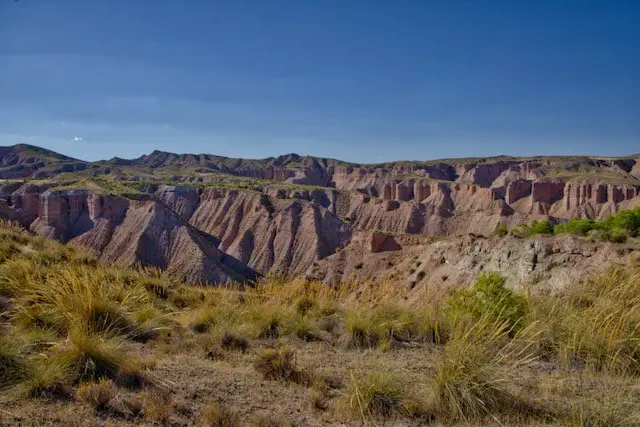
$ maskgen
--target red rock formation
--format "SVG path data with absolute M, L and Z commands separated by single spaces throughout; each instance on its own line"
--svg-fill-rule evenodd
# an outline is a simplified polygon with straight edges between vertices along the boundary
M 539 202 L 551 205 L 564 197 L 564 188 L 565 184 L 564 182 L 546 181 L 539 181 L 537 182 L 533 182 L 532 187 L 532 202 L 535 203 Z
M 489 187 L 495 179 L 512 166 L 520 162 L 503 162 L 479 164 L 465 165 L 464 171 L 458 179 L 458 182 L 470 184 L 476 184 L 482 187 Z
M 414 194 L 416 202 L 421 202 L 429 197 L 431 193 L 431 188 L 429 182 L 424 180 L 420 180 L 414 183 Z
M 507 185 L 505 200 L 507 204 L 512 204 L 520 199 L 531 195 L 532 189 L 532 185 L 531 181 L 522 180 L 519 180 L 511 182 Z
M 395 185 L 396 200 L 401 201 L 407 201 L 412 200 L 414 195 L 413 192 L 413 185 L 405 182 L 401 182 Z
M 350 228 L 329 211 L 317 204 L 300 203 L 295 201 L 270 201 L 274 204 L 272 213 L 258 194 L 253 193 L 207 189 L 201 194 L 201 201 L 190 221 L 193 226 L 219 238 L 220 242 L 219 248 L 233 256 L 257 271 L 264 273 L 273 271 L 284 274 L 306 269 L 311 263 L 334 252 L 336 248 L 345 245 L 350 239 Z

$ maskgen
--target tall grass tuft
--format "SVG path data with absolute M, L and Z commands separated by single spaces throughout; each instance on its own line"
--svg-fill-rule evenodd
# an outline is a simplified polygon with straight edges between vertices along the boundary
M 572 297 L 554 303 L 554 313 L 560 315 L 562 320 L 555 331 L 555 347 L 561 358 L 569 365 L 584 364 L 594 369 L 622 375 L 640 375 L 640 271 L 616 268 L 612 268 L 600 276 L 583 284 Z
M 358 376 L 351 374 L 347 387 L 338 400 L 337 405 L 338 411 L 360 418 L 366 426 L 369 420 L 374 421 L 379 418 L 410 417 L 422 417 L 430 415 L 424 399 L 420 399 L 410 381 L 406 378 L 396 373 L 376 371 L 365 375 Z
M 445 345 L 443 355 L 436 367 L 436 373 L 433 382 L 435 401 L 434 406 L 437 410 L 439 418 L 445 420 L 464 421 L 492 414 L 524 410 L 525 406 L 510 390 L 510 379 L 532 364 L 534 360 L 530 344 L 515 342 L 509 336 L 508 320 L 497 321 L 491 316 L 484 316 L 474 323 L 459 325 Z
M 76 328 L 69 333 L 68 342 L 58 348 L 52 356 L 53 360 L 65 367 L 65 371 L 69 381 L 74 384 L 91 381 L 96 382 L 102 379 L 118 380 L 122 374 L 133 375 L 138 372 L 139 366 L 135 358 L 127 353 L 124 341 L 118 338 L 107 338 Z
M 32 369 L 30 364 L 21 347 L 21 344 L 17 341 L 15 336 L 10 336 L 4 333 L 0 333 L 0 390 L 19 383 L 29 377 Z

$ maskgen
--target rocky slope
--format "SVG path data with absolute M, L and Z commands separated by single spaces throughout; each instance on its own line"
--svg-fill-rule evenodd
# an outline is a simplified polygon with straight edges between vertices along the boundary
M 345 278 L 341 260 L 358 248 L 358 236 L 371 231 L 392 233 L 405 242 L 423 235 L 461 237 L 473 234 L 489 236 L 498 225 L 514 226 L 533 219 L 546 219 L 556 223 L 575 217 L 602 218 L 621 209 L 640 206 L 640 155 L 623 158 L 565 157 L 460 159 L 425 162 L 399 162 L 374 165 L 363 165 L 293 154 L 260 160 L 233 159 L 217 156 L 157 152 L 131 160 L 118 159 L 90 164 L 39 148 L 24 145 L 0 148 L 0 179 L 15 179 L 0 182 L 0 216 L 18 220 L 37 234 L 90 246 L 105 259 L 129 264 L 138 263 L 167 269 L 180 279 L 215 283 L 248 279 L 271 272 L 286 275 L 306 274 L 313 265 L 324 265 L 321 276 L 329 282 Z M 195 185 L 164 185 L 179 181 L 195 181 Z M 347 248 L 337 256 L 334 252 Z
M 156 194 L 143 200 L 130 200 L 116 196 L 106 196 L 82 190 L 53 191 L 30 185 L 17 191 L 0 204 L 0 215 L 18 221 L 35 233 L 60 240 L 80 243 L 93 249 L 104 259 L 129 265 L 137 263 L 166 269 L 180 279 L 192 282 L 220 283 L 251 280 L 258 274 L 274 273 L 290 275 L 303 272 L 315 261 L 334 253 L 336 248 L 345 246 L 351 238 L 351 228 L 319 204 L 296 200 L 273 200 L 259 193 L 212 189 L 200 190 L 182 187 L 161 187 Z
M 354 281 L 362 285 L 390 282 L 396 287 L 406 287 L 406 299 L 431 298 L 442 289 L 472 284 L 482 270 L 499 271 L 513 286 L 526 287 L 533 291 L 554 292 L 564 289 L 568 283 L 588 279 L 610 265 L 631 265 L 640 263 L 640 248 L 637 244 L 619 245 L 608 243 L 594 243 L 582 238 L 565 235 L 549 237 L 538 236 L 533 238 L 466 236 L 457 238 L 439 239 L 431 237 L 361 232 L 355 234 L 350 245 L 339 252 L 312 265 L 305 274 L 307 278 L 334 284 L 346 281 Z

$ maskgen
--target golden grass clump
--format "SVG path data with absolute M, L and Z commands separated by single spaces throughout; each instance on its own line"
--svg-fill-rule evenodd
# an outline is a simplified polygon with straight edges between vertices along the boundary
M 239 416 L 226 405 L 215 403 L 211 403 L 204 406 L 201 411 L 202 426 L 211 427 L 239 427 L 243 425 Z
M 11 336 L 0 332 L 0 390 L 17 384 L 28 378 L 32 371 L 32 367 L 24 353 L 20 343 L 15 336 Z
M 535 361 L 529 342 L 516 342 L 509 338 L 509 321 L 498 321 L 491 315 L 481 318 L 471 325 L 463 324 L 458 327 L 444 346 L 444 351 L 442 357 L 435 367 L 436 371 L 432 381 L 435 401 L 433 405 L 439 418 L 446 420 L 461 420 L 466 421 L 491 414 L 517 412 L 530 409 L 512 393 L 510 386 L 511 380 Z
M 640 375 L 640 271 L 636 269 L 611 268 L 601 275 L 569 290 L 564 297 L 533 297 L 531 314 L 528 321 L 536 323 L 535 328 L 537 332 L 536 344 L 540 347 L 542 354 L 562 360 L 569 369 L 586 368 L 622 375 Z
M 309 384 L 311 380 L 309 373 L 298 368 L 295 359 L 295 355 L 291 349 L 286 346 L 281 348 L 267 348 L 262 351 L 254 362 L 254 367 L 258 372 L 262 374 L 265 379 L 274 380 L 280 380 L 292 382 L 300 384 Z
M 425 401 L 418 393 L 418 391 L 407 378 L 397 373 L 377 371 L 372 373 L 357 376 L 351 374 L 345 390 L 337 401 L 336 408 L 339 413 L 359 417 L 366 426 L 368 421 L 380 418 L 415 417 L 428 417 L 429 410 Z
M 621 269 L 612 269 L 595 280 L 587 281 L 581 288 L 577 298 L 573 301 L 569 316 L 566 320 L 570 331 L 566 336 L 565 351 L 568 356 L 584 361 L 598 370 L 605 370 L 616 373 L 640 374 L 640 272 L 631 272 Z
M 126 351 L 126 346 L 124 341 L 118 338 L 108 338 L 88 332 L 79 328 L 71 331 L 68 337 L 68 341 L 56 348 L 51 357 L 56 362 L 65 367 L 67 378 L 73 385 L 89 381 L 97 382 L 103 378 L 120 381 L 126 384 L 139 384 L 142 380 L 139 372 L 140 366 L 136 359 Z M 130 377 L 140 377 L 136 380 Z
M 110 402 L 118 395 L 118 389 L 112 380 L 102 379 L 96 383 L 91 382 L 81 385 L 77 390 L 77 397 L 80 401 L 90 404 L 96 411 L 103 411 L 107 409 Z

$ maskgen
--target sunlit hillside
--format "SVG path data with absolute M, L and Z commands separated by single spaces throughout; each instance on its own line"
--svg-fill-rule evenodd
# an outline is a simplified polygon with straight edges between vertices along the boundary
M 332 288 L 320 283 L 297 281 L 284 283 L 269 277 L 252 287 L 200 287 L 174 283 L 157 270 L 122 269 L 100 263 L 85 249 L 33 236 L 14 224 L 4 222 L 0 229 L 0 424 L 40 425 L 53 422 L 65 425 L 209 425 L 213 426 L 494 424 L 507 425 L 637 425 L 640 421 L 640 267 L 610 268 L 586 283 L 573 283 L 560 297 L 513 292 L 499 275 L 489 272 L 480 275 L 472 288 L 431 295 L 411 304 L 403 304 L 402 291 L 389 282 Z

